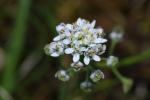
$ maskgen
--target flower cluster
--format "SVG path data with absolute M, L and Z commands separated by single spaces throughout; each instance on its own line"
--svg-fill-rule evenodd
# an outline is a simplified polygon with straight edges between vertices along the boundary
M 103 37 L 104 35 L 103 29 L 99 27 L 100 28 L 94 28 L 95 26 L 96 21 L 94 20 L 91 22 L 88 21 L 80 18 L 78 18 L 77 21 L 71 24 L 67 23 L 68 24 L 62 23 L 57 26 L 56 25 L 56 30 L 58 33 L 58 35 L 57 36 L 53 38 L 53 42 L 50 42 L 52 43 L 46 45 L 44 49 L 46 54 L 51 56 L 53 57 L 57 57 L 64 54 L 69 54 L 73 56 L 72 58 L 73 62 L 70 64 L 71 68 L 73 68 L 74 71 L 79 71 L 85 65 L 89 65 L 90 61 L 93 60 L 99 62 L 97 61 L 101 61 L 101 57 L 100 57 L 106 50 L 106 46 L 105 44 L 107 41 L 108 40 Z M 100 70 L 96 70 L 92 72 L 89 77 L 91 80 L 94 83 L 104 78 L 104 74 Z M 70 77 L 67 71 L 63 70 L 60 70 L 56 72 L 55 77 L 62 81 L 67 81 L 71 78 Z M 91 90 L 88 88 L 92 86 L 92 84 L 90 81 L 86 81 L 80 84 L 82 85 L 80 86 L 82 89 L 85 88 L 89 90 Z M 81 61 L 81 56 L 83 59 L 83 61 Z
M 73 57 L 73 62 L 76 63 L 72 65 L 76 65 L 78 61 L 79 63 L 80 57 L 80 56 L 84 55 L 84 62 L 87 66 L 90 62 L 90 60 L 100 61 L 101 60 L 100 55 L 104 53 L 106 49 L 106 45 L 104 43 L 108 42 L 107 41 L 107 39 L 104 39 L 103 36 L 103 29 L 101 28 L 94 28 L 95 24 L 95 20 L 90 23 L 90 22 L 83 19 L 79 18 L 76 22 L 72 24 L 68 24 L 62 23 L 56 27 L 56 29 L 59 34 L 58 36 L 54 37 L 53 42 L 49 44 L 50 45 L 46 47 L 48 48 L 47 54 L 51 55 L 49 56 L 57 57 L 65 53 L 66 54 L 71 54 Z

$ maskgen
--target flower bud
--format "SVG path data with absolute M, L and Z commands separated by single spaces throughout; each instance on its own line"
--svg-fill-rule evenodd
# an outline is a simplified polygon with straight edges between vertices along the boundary
M 104 79 L 104 74 L 101 70 L 97 69 L 99 70 L 95 70 L 92 74 L 91 72 L 90 78 L 93 82 L 97 82 L 101 79 Z
M 65 72 L 67 71 L 61 70 L 60 70 L 56 72 L 55 77 L 62 81 L 64 81 L 64 82 L 69 80 L 70 78 L 70 76 Z
M 115 66 L 119 61 L 118 57 L 113 56 L 109 56 L 107 59 L 107 66 Z
M 85 81 L 81 83 L 80 86 L 81 89 L 87 92 L 91 92 L 92 83 L 88 81 Z
M 83 62 L 82 64 L 79 60 L 78 62 L 75 62 L 71 64 L 71 66 L 75 71 L 79 71 L 83 66 Z
M 123 36 L 123 32 L 124 34 L 123 30 L 124 31 L 121 26 L 117 26 L 116 28 L 115 26 L 113 30 L 110 34 L 110 38 L 114 41 L 118 42 L 122 40 Z
M 50 55 L 50 53 L 48 52 L 50 52 L 49 48 L 49 44 L 46 44 L 44 48 L 45 53 L 46 55 Z

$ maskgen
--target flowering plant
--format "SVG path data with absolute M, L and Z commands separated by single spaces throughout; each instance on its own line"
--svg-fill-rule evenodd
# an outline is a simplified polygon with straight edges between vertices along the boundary
M 59 57 L 59 56 L 64 54 L 68 54 L 72 55 L 72 61 L 73 61 L 70 65 L 72 69 L 76 72 L 82 70 L 80 69 L 86 68 L 86 66 L 90 67 L 87 70 L 87 76 L 85 81 L 80 84 L 81 89 L 83 89 L 87 91 L 91 91 L 90 87 L 92 86 L 92 83 L 96 83 L 97 82 L 101 79 L 104 79 L 104 73 L 99 69 L 95 69 L 90 66 L 90 61 L 93 60 L 97 62 L 100 62 L 102 58 L 102 56 L 101 55 L 105 53 L 106 49 L 106 44 L 107 40 L 104 36 L 103 28 L 100 27 L 96 28 L 95 29 L 95 25 L 96 21 L 94 19 L 90 24 L 90 22 L 84 19 L 78 18 L 77 21 L 71 24 L 70 23 L 64 24 L 66 23 L 60 23 L 57 27 L 56 25 L 56 30 L 58 33 L 58 35 L 57 36 L 53 38 L 53 42 L 50 42 L 52 43 L 46 45 L 44 49 L 46 54 L 51 56 L 54 57 Z M 114 69 L 114 66 L 116 66 L 118 62 L 119 61 L 117 57 L 111 55 L 111 54 L 113 50 L 113 46 L 111 50 L 110 49 L 109 57 L 103 59 L 106 59 L 106 66 L 110 67 L 114 70 L 112 70 L 117 76 L 119 75 L 118 72 L 116 74 L 116 69 Z M 62 70 L 57 71 L 55 75 L 55 77 L 62 81 L 66 82 L 66 81 L 70 80 L 70 77 L 68 69 L 66 72 L 64 69 L 60 69 Z M 112 33 L 111 31 L 110 37 L 112 40 L 112 46 L 116 45 L 114 44 L 122 40 L 122 38 L 123 34 L 118 34 L 118 32 L 113 31 Z M 128 79 L 126 77 L 126 79 L 121 77 L 121 81 L 124 82 L 128 83 Z M 125 89 L 128 84 L 126 85 L 125 83 Z M 89 71 L 91 72 L 89 76 Z M 83 60 L 81 59 L 82 57 L 83 59 Z

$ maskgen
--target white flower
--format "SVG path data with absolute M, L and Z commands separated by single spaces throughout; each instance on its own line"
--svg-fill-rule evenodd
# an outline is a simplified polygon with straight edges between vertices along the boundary
M 93 82 L 97 82 L 101 79 L 104 79 L 104 74 L 101 70 L 97 69 L 99 70 L 95 70 L 90 76 L 90 78 Z
M 98 51 L 98 55 L 103 55 L 101 54 L 105 53 L 106 49 L 106 45 L 102 45 L 100 44 L 96 46 L 99 48 Z
M 90 92 L 91 91 L 92 83 L 89 81 L 85 81 L 81 83 L 80 86 L 81 89 L 87 92 Z
M 115 66 L 119 61 L 119 59 L 117 57 L 113 56 L 109 56 L 107 59 L 107 66 Z
M 121 41 L 123 37 L 123 33 L 119 33 L 114 31 L 110 33 L 110 38 L 115 41 Z
M 71 66 L 75 71 L 79 71 L 83 66 L 83 62 L 82 64 L 79 60 L 78 62 L 75 62 L 71 64 Z
M 57 57 L 62 54 L 63 54 L 64 50 L 64 45 L 60 42 L 52 42 L 51 44 L 50 42 L 49 48 L 49 52 L 52 57 Z
M 63 32 L 65 29 L 65 24 L 63 23 L 59 24 L 61 25 L 56 26 L 56 31 L 59 33 Z
M 97 44 L 99 45 L 94 44 L 92 45 L 89 46 L 91 47 L 88 47 L 84 55 L 85 55 L 84 60 L 84 62 L 87 66 L 89 64 L 91 59 L 93 59 L 95 61 L 100 61 L 101 59 L 99 55 L 103 54 L 105 52 L 106 48 L 106 46 L 105 45 Z
M 65 72 L 67 71 L 61 70 L 60 70 L 56 72 L 55 77 L 62 81 L 64 81 L 64 82 L 69 80 L 70 78 L 70 76 Z

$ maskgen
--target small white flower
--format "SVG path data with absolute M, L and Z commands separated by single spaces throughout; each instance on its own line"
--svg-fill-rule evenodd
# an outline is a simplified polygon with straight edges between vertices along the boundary
M 81 26 L 86 25 L 86 20 L 79 18 L 78 17 L 76 24 L 81 27 Z
M 65 72 L 67 71 L 61 70 L 60 70 L 56 72 L 55 77 L 62 81 L 64 81 L 64 82 L 69 80 L 70 78 L 70 76 Z
M 101 45 L 92 44 L 94 45 L 90 45 L 89 49 L 88 47 L 84 54 L 85 55 L 84 60 L 84 62 L 87 66 L 89 64 L 91 59 L 93 59 L 95 61 L 100 61 L 101 59 L 99 55 L 103 53 L 104 52 L 103 49 L 103 45 L 99 44 Z
M 66 28 L 69 30 L 72 30 L 73 29 L 73 25 L 69 24 L 66 24 Z
M 99 44 L 98 46 L 97 44 L 98 50 L 98 55 L 103 55 L 101 54 L 105 53 L 106 49 L 106 45 L 103 45 Z
M 60 42 L 53 42 L 51 43 L 50 43 L 49 47 L 49 51 L 50 55 L 54 57 L 58 57 L 58 56 L 63 54 L 64 50 L 64 47 L 62 43 Z
M 109 56 L 107 59 L 107 66 L 115 66 L 119 61 L 119 59 L 117 57 L 113 56 Z
M 59 34 L 61 32 L 64 31 L 65 27 L 65 24 L 63 23 L 59 24 L 61 25 L 56 26 L 56 29 Z
M 71 66 L 75 71 L 79 71 L 83 66 L 83 63 L 79 61 L 77 62 L 75 62 L 71 64 Z
M 91 90 L 92 86 L 92 83 L 88 81 L 85 81 L 81 83 L 80 86 L 81 89 L 87 92 L 91 92 L 92 88 Z
M 119 33 L 114 31 L 110 33 L 110 38 L 115 41 L 121 41 L 123 37 L 123 33 Z
M 104 79 L 104 74 L 101 70 L 97 69 L 99 70 L 95 70 L 90 76 L 90 78 L 93 82 L 97 82 L 101 79 Z

